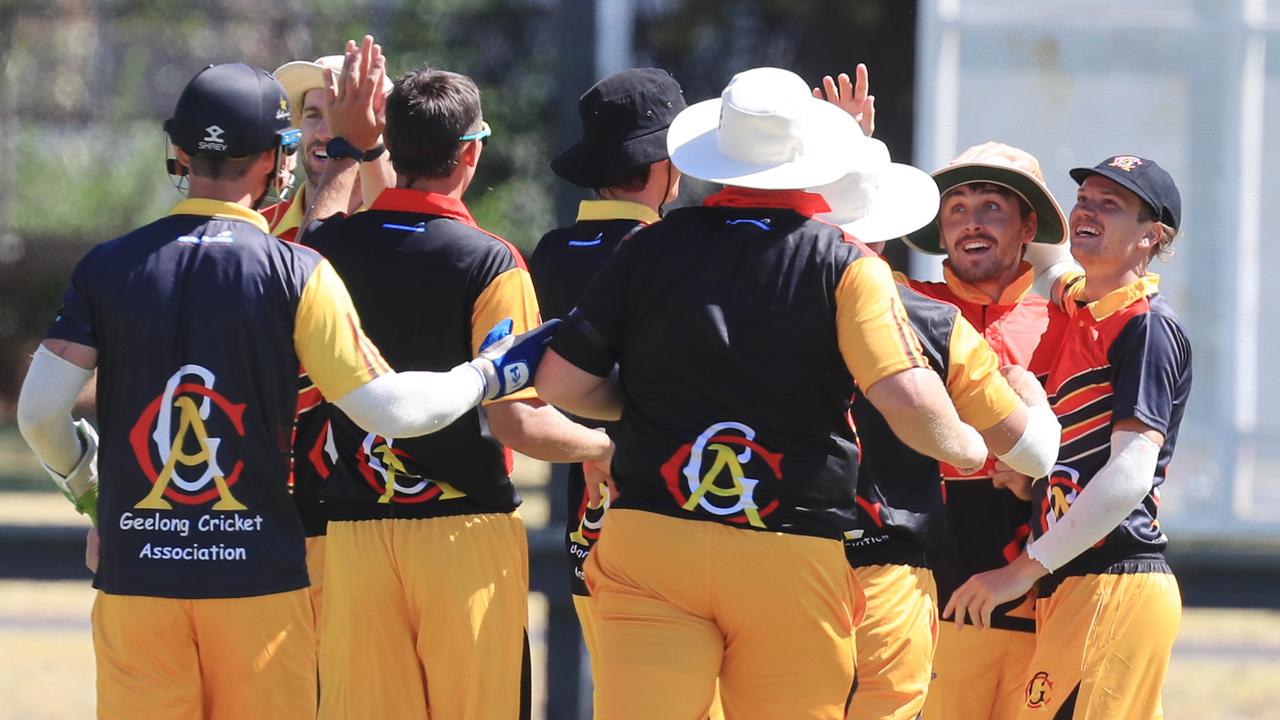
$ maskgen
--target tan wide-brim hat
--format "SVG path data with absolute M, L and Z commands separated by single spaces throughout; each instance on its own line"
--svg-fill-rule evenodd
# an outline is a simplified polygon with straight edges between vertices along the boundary
M 888 150 L 883 142 L 872 139 L 874 166 L 864 171 L 851 173 L 828 185 L 810 189 L 826 199 L 832 211 L 815 216 L 826 222 L 837 225 L 862 242 L 873 243 L 897 239 L 933 222 L 938 212 L 940 195 L 937 185 L 929 174 L 910 165 L 891 162 Z
M 932 175 L 941 194 L 963 184 L 981 182 L 1005 187 L 1019 196 L 1035 211 L 1037 218 L 1037 230 L 1032 242 L 1048 244 L 1061 244 L 1067 242 L 1067 222 L 1063 211 L 1046 186 L 1038 160 L 1025 151 L 1002 143 L 988 142 L 969 148 L 949 164 Z M 904 236 L 905 240 L 918 250 L 931 254 L 946 254 L 941 245 L 938 223 L 932 221 L 918 230 Z
M 314 61 L 291 61 L 280 66 L 273 73 L 284 88 L 289 102 L 292 123 L 297 128 L 300 124 L 303 102 L 306 92 L 325 87 L 324 69 L 328 68 L 336 74 L 343 69 L 344 55 L 330 55 L 318 58 Z M 389 93 L 393 85 L 391 78 L 384 75 L 383 86 L 383 93 Z
M 856 121 L 847 112 L 828 102 L 813 97 L 807 83 L 793 72 L 764 66 L 736 74 L 719 97 L 689 106 L 674 119 L 667 133 L 667 147 L 671 161 L 683 173 L 702 180 L 739 187 L 771 190 L 802 189 L 828 184 L 860 168 L 866 160 L 867 141 Z

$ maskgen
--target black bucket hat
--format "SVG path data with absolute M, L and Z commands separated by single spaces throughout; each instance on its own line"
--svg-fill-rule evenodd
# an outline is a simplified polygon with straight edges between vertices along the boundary
M 1080 185 L 1090 175 L 1100 175 L 1114 181 L 1132 192 L 1152 209 L 1156 217 L 1163 223 L 1177 230 L 1180 224 L 1181 206 L 1180 194 L 1172 177 L 1153 160 L 1130 155 L 1117 155 L 1104 160 L 1093 168 L 1078 167 L 1070 170 L 1070 176 Z
M 667 131 L 672 121 L 686 106 L 681 87 L 668 72 L 653 67 L 622 71 L 603 79 L 587 91 L 579 100 L 579 112 L 582 122 L 582 138 L 552 161 L 551 168 L 558 176 L 575 185 L 586 188 L 599 188 L 611 186 L 630 168 L 667 159 Z

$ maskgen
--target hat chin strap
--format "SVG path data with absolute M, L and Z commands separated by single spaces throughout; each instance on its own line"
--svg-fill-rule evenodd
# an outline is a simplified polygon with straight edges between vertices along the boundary
M 672 164 L 668 158 L 666 168 L 666 180 L 663 198 L 658 204 L 657 215 L 661 218 L 665 217 L 665 206 L 668 201 L 667 198 L 671 196 L 671 192 L 673 183 L 672 176 Z

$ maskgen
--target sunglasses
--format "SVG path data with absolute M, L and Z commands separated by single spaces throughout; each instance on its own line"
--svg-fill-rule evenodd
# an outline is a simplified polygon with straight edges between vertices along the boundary
M 474 132 L 461 135 L 458 138 L 459 141 L 465 142 L 477 140 L 484 140 L 492 135 L 492 130 L 487 122 L 482 121 L 482 125 L 480 130 Z

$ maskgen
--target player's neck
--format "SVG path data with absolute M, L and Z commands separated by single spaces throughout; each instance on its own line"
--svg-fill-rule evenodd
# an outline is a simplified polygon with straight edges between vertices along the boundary
M 614 188 L 601 188 L 598 193 L 601 200 L 629 202 L 645 206 L 657 213 L 660 202 L 656 197 L 660 192 L 656 192 L 651 188 L 647 187 L 637 191 L 627 191 Z
M 255 208 L 256 203 L 263 193 L 262 183 L 250 183 L 242 179 L 231 181 L 213 180 L 192 175 L 189 177 L 189 188 L 188 197 L 194 199 L 207 199 L 228 202 L 241 205 L 250 208 Z
M 1110 268 L 1097 266 L 1085 268 L 1085 284 L 1082 294 L 1082 299 L 1088 302 L 1094 302 L 1114 291 L 1138 281 L 1146 275 L 1146 265 L 1139 266 L 1117 267 Z
M 442 195 L 461 200 L 469 183 L 459 172 L 443 178 L 398 178 L 397 187 Z

